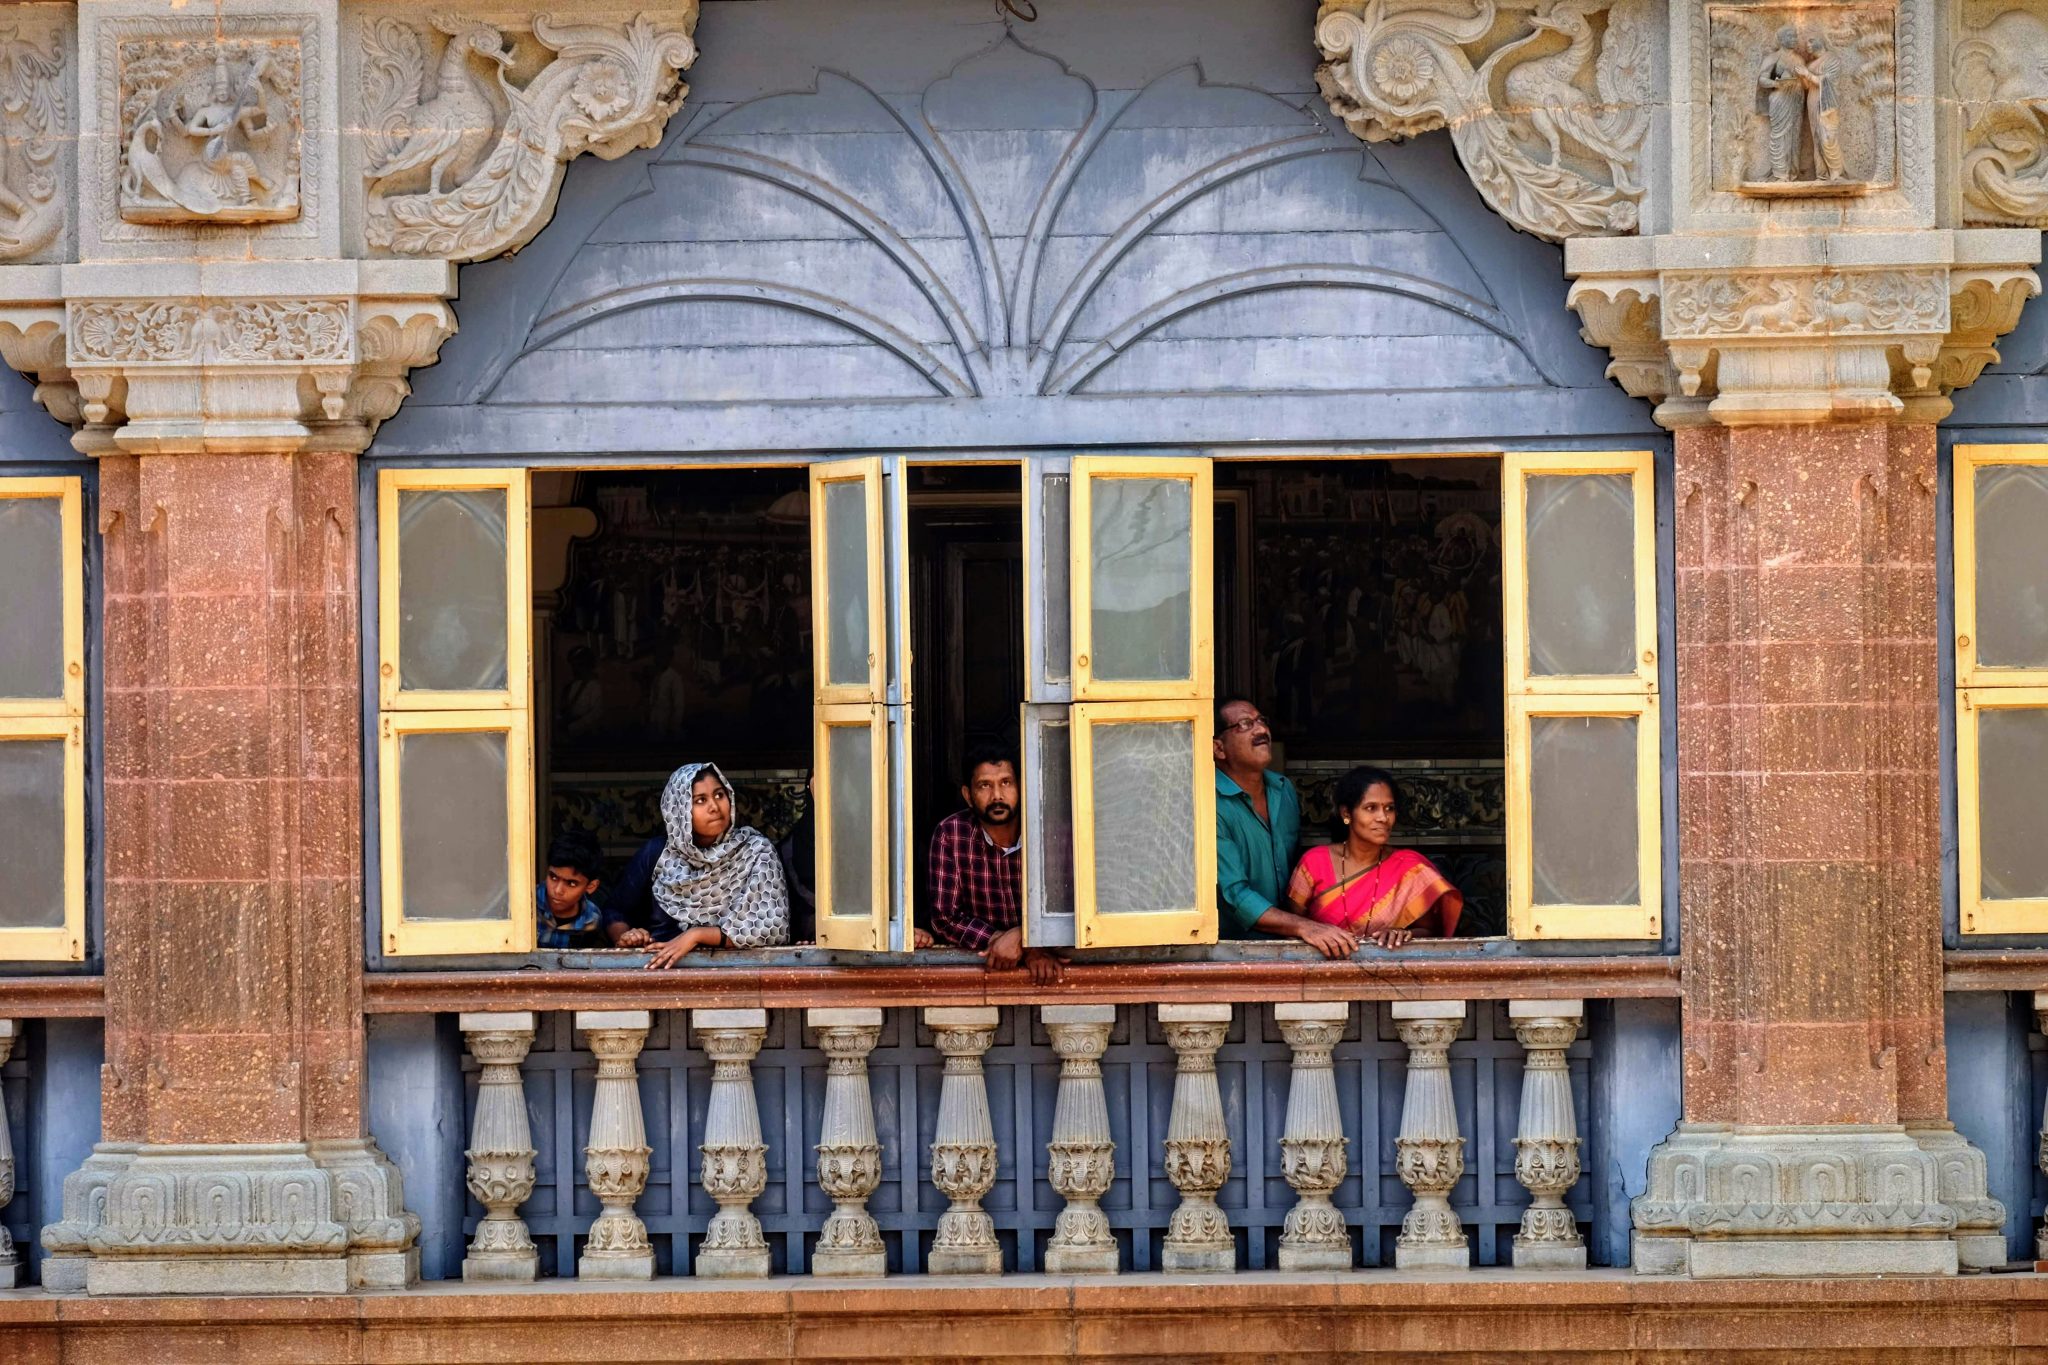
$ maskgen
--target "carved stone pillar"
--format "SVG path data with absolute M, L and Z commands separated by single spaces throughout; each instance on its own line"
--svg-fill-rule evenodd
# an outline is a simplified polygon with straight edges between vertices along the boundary
M 1331 1195 L 1347 1175 L 1348 1139 L 1344 1136 L 1332 1065 L 1332 1051 L 1342 1037 L 1350 1010 L 1346 1002 L 1284 1002 L 1274 1005 L 1274 1016 L 1293 1053 L 1284 1133 L 1281 1139 L 1283 1176 L 1299 1198 L 1287 1215 L 1278 1250 L 1279 1269 L 1298 1271 L 1351 1269 L 1354 1250 L 1343 1214 L 1331 1204 Z
M 16 1178 L 15 1160 L 4 1104 L 0 1102 L 0 1215 L 14 1197 Z M 0 1289 L 11 1289 L 19 1284 L 22 1261 L 4 1224 L 0 1224 Z M 15 1020 L 0 1018 L 0 1067 L 4 1067 L 10 1056 L 19 1027 Z
M 598 1067 L 585 1157 L 588 1186 L 603 1206 L 591 1227 L 576 1271 L 582 1280 L 650 1280 L 655 1274 L 654 1254 L 644 1225 L 633 1209 L 648 1180 L 651 1149 L 647 1142 L 636 1065 L 653 1020 L 649 1011 L 587 1011 L 574 1014 L 574 1028 L 585 1033 Z
M 531 1281 L 537 1277 L 538 1255 L 518 1208 L 531 1195 L 535 1180 L 535 1156 L 520 1070 L 534 1039 L 537 1017 L 529 1012 L 463 1013 L 458 1020 L 470 1052 L 480 1065 L 476 1105 L 467 1155 L 469 1192 L 485 1209 L 462 1265 L 464 1281 Z
M 926 1266 L 931 1274 L 1001 1274 L 1003 1259 L 991 1219 L 979 1204 L 993 1186 L 997 1172 L 997 1152 L 981 1059 L 993 1042 L 1000 1012 L 995 1007 L 935 1007 L 924 1010 L 924 1020 L 945 1060 L 939 1113 L 930 1152 L 933 1184 L 952 1201 L 941 1216 Z
M 1515 1267 L 1533 1269 L 1584 1269 L 1588 1254 L 1573 1214 L 1563 1201 L 1582 1173 L 1578 1135 L 1566 1051 L 1577 1035 L 1585 1007 L 1582 1000 L 1509 1001 L 1509 1018 L 1526 1053 L 1516 1139 L 1515 1177 L 1533 1196 L 1512 1247 Z
M 2044 1112 L 2038 1136 L 2039 1141 L 2037 1163 L 2044 1173 L 2048 1175 L 2048 1103 L 2044 1103 Z M 2048 1032 L 2048 992 L 2037 992 L 2034 999 L 2034 1009 L 2037 1022 L 2044 1032 Z M 2048 1217 L 2044 1217 L 2044 1225 L 2036 1231 L 2036 1254 L 2038 1260 L 2048 1260 Z
M 1066 1200 L 1043 1259 L 1046 1272 L 1112 1274 L 1119 1269 L 1119 1249 L 1099 1202 L 1114 1181 L 1114 1149 L 1100 1065 L 1117 1012 L 1114 1005 L 1040 1006 L 1040 1014 L 1061 1064 L 1052 1135 L 1048 1145 L 1049 1182 Z
M 1236 1247 L 1226 1214 L 1215 1201 L 1231 1170 L 1231 1146 L 1215 1070 L 1215 1055 L 1225 1040 L 1234 1008 L 1228 1003 L 1157 1004 L 1157 1015 L 1176 1058 L 1176 1076 L 1165 1147 L 1167 1176 L 1181 1196 L 1161 1246 L 1161 1269 L 1170 1272 L 1228 1272 L 1236 1269 Z
M 766 1152 L 750 1066 L 766 1038 L 767 1012 L 761 1009 L 699 1009 L 691 1012 L 692 1030 L 714 1065 L 703 1141 L 700 1145 L 701 1182 L 706 1193 L 718 1204 L 695 1262 L 695 1274 L 701 1278 L 761 1278 L 771 1273 L 770 1253 L 758 1219 L 749 1207 L 766 1186 Z
M 1396 1246 L 1396 1269 L 1465 1268 L 1471 1264 L 1468 1243 L 1460 1218 L 1449 1203 L 1449 1195 L 1464 1172 L 1464 1140 L 1460 1134 L 1448 1066 L 1448 1052 L 1466 1016 L 1465 1001 L 1396 1001 L 1389 1006 L 1398 1034 L 1408 1049 L 1406 1087 L 1397 1144 L 1397 1175 L 1414 1195 L 1414 1204 L 1404 1218 Z
M 864 1206 L 882 1179 L 882 1150 L 877 1136 L 867 1066 L 883 1025 L 883 1012 L 877 1008 L 809 1009 L 805 1016 L 828 1060 L 817 1156 L 819 1188 L 834 1201 L 810 1260 L 813 1275 L 839 1277 L 875 1277 L 887 1274 L 887 1254 L 876 1223 Z

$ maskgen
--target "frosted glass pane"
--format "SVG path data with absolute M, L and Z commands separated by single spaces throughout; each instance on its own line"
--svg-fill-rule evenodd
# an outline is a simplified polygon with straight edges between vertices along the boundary
M 1028 867 L 1029 877 L 1042 888 L 1042 905 L 1047 913 L 1072 914 L 1074 906 L 1074 881 L 1070 727 L 1064 723 L 1042 725 L 1039 732 L 1040 771 L 1027 790 L 1036 790 L 1031 809 L 1039 829 L 1037 845 L 1043 851 L 1041 864 Z
M 1536 717 L 1531 720 L 1531 803 L 1534 905 L 1632 905 L 1640 902 L 1637 784 L 1637 719 L 1632 717 Z
M 65 741 L 54 739 L 0 740 L 0 868 L 5 871 L 6 895 L 0 895 L 0 928 L 60 928 L 64 921 L 64 857 L 63 822 Z
M 1071 477 L 1066 474 L 1050 474 L 1043 479 L 1042 528 L 1044 574 L 1042 608 L 1044 623 L 1045 676 L 1064 683 L 1071 677 L 1071 633 L 1070 584 L 1071 575 L 1070 506 Z
M 1527 480 L 1526 509 L 1529 657 L 1532 675 L 1623 675 L 1635 672 L 1635 534 L 1632 478 L 1625 474 L 1534 476 Z
M 2048 711 L 2036 709 L 1979 709 L 1976 713 L 1979 743 L 1979 809 L 1982 865 L 1981 894 L 1986 899 L 2048 898 Z
M 1097 913 L 1114 914 L 1188 909 L 1196 905 L 1193 791 L 1193 726 L 1189 721 L 1102 723 L 1093 726 L 1094 869 Z
M 831 684 L 865 686 L 870 678 L 869 660 L 871 633 L 869 617 L 866 495 L 862 483 L 847 481 L 827 484 L 824 492 L 826 556 L 827 652 L 827 677 Z
M 1191 672 L 1192 485 L 1181 479 L 1108 478 L 1094 481 L 1091 491 L 1091 597 L 1092 673 L 1101 680 L 1185 679 Z
M 399 662 L 401 686 L 408 691 L 487 691 L 508 686 L 507 599 L 506 593 L 507 511 L 505 490 L 412 490 L 399 493 Z
M 400 740 L 401 851 L 405 917 L 410 920 L 502 920 L 509 917 L 507 792 L 507 736 L 501 732 L 405 735 Z
M 61 506 L 57 498 L 0 498 L 0 619 L 0 697 L 47 698 L 62 696 L 64 657 L 62 627 L 63 576 Z
M 875 822 L 873 807 L 873 730 L 864 726 L 828 726 L 829 814 L 832 847 L 829 851 L 829 896 L 833 917 L 865 918 L 872 914 Z
M 1977 472 L 1975 493 L 1977 596 L 1977 658 L 1982 665 L 1996 667 L 2048 667 L 2048 533 L 2048 467 L 1986 467 Z

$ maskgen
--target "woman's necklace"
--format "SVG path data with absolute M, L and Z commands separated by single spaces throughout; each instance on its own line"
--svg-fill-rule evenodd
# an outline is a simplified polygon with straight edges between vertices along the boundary
M 1347 843 L 1337 846 L 1336 850 L 1338 861 L 1338 881 L 1341 883 L 1347 880 L 1348 865 L 1350 857 Z M 1378 856 L 1370 863 L 1360 869 L 1359 876 L 1363 876 L 1367 872 L 1376 872 L 1383 863 L 1387 855 L 1387 848 L 1383 845 Z M 1374 891 L 1377 886 L 1377 876 L 1375 876 Z

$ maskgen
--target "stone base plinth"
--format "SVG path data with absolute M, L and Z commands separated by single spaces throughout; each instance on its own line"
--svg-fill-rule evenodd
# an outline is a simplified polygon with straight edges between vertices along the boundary
M 625 1255 L 613 1253 L 586 1253 L 579 1257 L 577 1274 L 578 1280 L 623 1282 L 652 1280 L 655 1274 L 654 1252 L 650 1251 Z
M 219 1296 L 344 1294 L 349 1290 L 349 1269 L 346 1257 L 238 1256 L 182 1256 L 157 1258 L 93 1258 L 86 1268 L 86 1290 L 91 1295 L 134 1296 L 191 1295 Z
M 418 1217 L 404 1208 L 402 1174 L 370 1138 L 315 1141 L 308 1145 L 314 1162 L 333 1180 L 338 1205 L 349 1233 L 348 1266 L 350 1288 L 400 1289 L 412 1287 L 419 1280 Z
M 1587 1248 L 1582 1244 L 1571 1246 L 1554 1243 L 1524 1243 L 1517 1238 L 1512 1249 L 1512 1263 L 1516 1269 L 1535 1270 L 1585 1270 L 1588 1265 Z
M 23 1268 L 18 1260 L 11 1260 L 0 1264 L 0 1289 L 12 1289 L 21 1285 Z
M 1877 1125 L 1753 1126 L 1683 1124 L 1651 1154 L 1647 1190 L 1631 1204 L 1635 1231 L 1632 1261 L 1636 1273 L 1689 1275 L 1695 1278 L 1899 1275 L 1954 1275 L 1958 1268 L 1958 1211 L 1943 1200 L 1947 1164 L 1902 1127 Z
M 45 1248 L 56 1253 L 54 1289 L 104 1295 L 344 1294 L 349 1288 L 348 1227 L 336 1216 L 333 1181 L 305 1144 L 104 1145 L 65 1181 L 64 1218 L 45 1231 Z
M 1051 1274 L 1083 1274 L 1098 1275 L 1119 1273 L 1119 1249 L 1113 1245 L 1088 1248 L 1048 1247 L 1044 1255 L 1044 1269 Z
M 1001 1247 L 971 1250 L 933 1250 L 927 1255 L 926 1270 L 929 1275 L 1000 1275 L 1003 1271 Z
M 526 1283 L 536 1281 L 538 1272 L 538 1252 L 530 1248 L 523 1251 L 505 1252 L 470 1253 L 462 1262 L 462 1280 L 471 1283 Z
M 859 1278 L 879 1278 L 887 1275 L 887 1254 L 885 1250 L 878 1249 L 866 1251 L 815 1251 L 811 1258 L 811 1274 L 826 1277 Z
M 44 1291 L 55 1294 L 78 1294 L 86 1291 L 86 1274 L 89 1258 L 79 1255 L 60 1255 L 46 1254 L 42 1260 L 40 1274 L 41 1286 Z
M 723 1249 L 699 1252 L 692 1271 L 699 1279 L 738 1279 L 765 1278 L 771 1274 L 771 1259 L 769 1250 L 764 1246 L 759 1248 Z
M 1353 1268 L 1352 1248 L 1348 1241 L 1343 1246 L 1321 1245 L 1298 1247 L 1281 1244 L 1277 1251 L 1278 1268 L 1283 1271 L 1311 1272 L 1316 1271 L 1345 1271 Z
M 1469 1269 L 1471 1264 L 1469 1245 L 1404 1247 L 1397 1243 L 1395 1253 L 1395 1268 L 1400 1270 L 1445 1269 Z

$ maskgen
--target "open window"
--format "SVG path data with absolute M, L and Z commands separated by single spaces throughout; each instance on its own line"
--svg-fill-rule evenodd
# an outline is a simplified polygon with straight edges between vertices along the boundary
M 0 902 L 0 961 L 78 961 L 84 958 L 85 903 L 83 534 L 81 480 L 66 478 L 0 478 L 0 673 L 0 866 L 9 869 L 9 892 Z
M 533 943 L 533 809 L 531 801 L 528 477 L 523 469 L 380 470 L 378 496 L 379 574 L 379 810 L 384 951 L 392 955 L 528 951 Z
M 1072 801 L 1074 940 L 1081 947 L 1213 942 L 1217 938 L 1215 805 L 1211 759 L 1214 691 L 1212 602 L 1212 474 L 1208 459 L 1080 457 L 1072 461 L 1070 492 L 1071 709 L 1067 734 Z
M 1654 939 L 1661 935 L 1661 840 L 1651 457 L 1641 452 L 1556 453 L 1512 453 L 1505 457 L 1502 562 L 1509 726 L 1508 836 L 1510 933 L 1519 939 Z
M 1959 889 L 1960 930 L 1965 934 L 2031 934 L 2048 932 L 2048 847 L 2039 813 L 2048 803 L 2048 609 L 2048 456 L 2048 446 L 1957 446 L 1954 452 L 1954 517 Z

